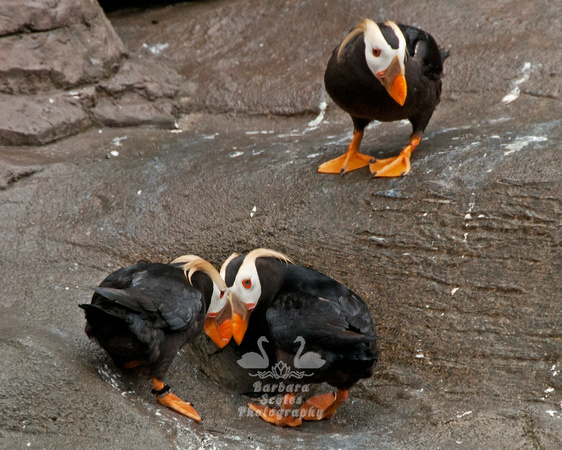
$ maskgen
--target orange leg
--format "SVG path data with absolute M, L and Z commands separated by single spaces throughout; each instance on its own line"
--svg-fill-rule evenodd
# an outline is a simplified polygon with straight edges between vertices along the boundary
M 294 404 L 295 393 L 288 393 L 283 398 L 283 403 L 280 410 L 272 409 L 264 406 L 251 404 L 249 402 L 248 407 L 255 412 L 264 420 L 278 426 L 287 426 L 294 427 L 299 426 L 303 423 L 300 418 L 292 416 L 291 411 Z
M 304 420 L 319 420 L 332 418 L 340 405 L 345 401 L 349 393 L 348 389 L 344 390 L 338 390 L 337 394 L 332 394 L 334 393 L 320 395 L 310 398 L 304 402 L 299 411 L 299 416 Z
M 343 176 L 347 172 L 367 166 L 373 159 L 371 156 L 359 153 L 359 149 L 363 136 L 364 132 L 354 129 L 353 138 L 346 153 L 339 157 L 319 165 L 318 172 L 323 173 L 338 173 Z
M 138 367 L 140 365 L 140 361 L 136 360 L 132 360 L 134 361 L 129 361 L 124 363 L 123 366 L 123 368 L 128 369 L 130 369 Z
M 172 409 L 177 412 L 200 422 L 201 418 L 189 402 L 185 402 L 171 392 L 169 387 L 165 385 L 162 381 L 154 377 L 152 380 L 154 388 L 153 393 L 157 394 L 157 401 L 161 404 Z
M 396 177 L 403 176 L 409 173 L 410 169 L 410 157 L 413 152 L 421 141 L 422 135 L 415 133 L 411 135 L 409 144 L 405 147 L 397 157 L 376 160 L 369 165 L 370 170 L 374 177 Z

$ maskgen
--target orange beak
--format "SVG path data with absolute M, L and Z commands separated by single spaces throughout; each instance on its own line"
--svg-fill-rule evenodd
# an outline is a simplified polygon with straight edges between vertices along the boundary
M 235 298 L 233 302 L 233 307 L 234 311 L 232 323 L 232 336 L 237 344 L 240 345 L 243 340 L 245 334 L 247 330 L 251 313 L 255 306 L 256 305 L 252 303 L 246 304 L 239 301 Z
M 391 97 L 401 106 L 403 106 L 405 102 L 407 94 L 407 87 L 406 80 L 401 67 L 397 56 L 396 55 L 387 69 L 376 74 L 376 76 L 381 82 Z
M 228 344 L 233 334 L 232 306 L 228 300 L 225 307 L 221 311 L 207 314 L 203 330 L 218 347 L 222 349 Z

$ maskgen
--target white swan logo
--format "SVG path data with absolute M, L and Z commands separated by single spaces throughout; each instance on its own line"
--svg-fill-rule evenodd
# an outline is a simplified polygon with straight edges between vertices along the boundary
M 260 351 L 261 355 L 255 352 L 249 352 L 242 355 L 242 358 L 237 361 L 240 366 L 247 369 L 266 369 L 269 365 L 269 359 L 263 347 L 263 342 L 270 343 L 264 335 L 258 339 L 257 344 Z
M 236 362 L 242 367 L 248 369 L 267 369 L 269 366 L 269 358 L 263 347 L 263 343 L 270 343 L 264 335 L 263 336 L 258 339 L 257 343 L 260 354 L 253 352 L 246 353 Z M 293 364 L 296 369 L 317 369 L 323 366 L 325 362 L 318 353 L 313 352 L 309 352 L 302 354 L 306 342 L 302 336 L 298 336 L 294 342 L 301 344 L 294 358 Z M 300 379 L 306 376 L 310 376 L 313 374 L 302 371 L 291 370 L 291 367 L 283 361 L 279 361 L 268 370 L 258 371 L 256 374 L 250 373 L 251 376 L 256 376 L 262 379 L 270 377 L 277 379 L 295 378 Z

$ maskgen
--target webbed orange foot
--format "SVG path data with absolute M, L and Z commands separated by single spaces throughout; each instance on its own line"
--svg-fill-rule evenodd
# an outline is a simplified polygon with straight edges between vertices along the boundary
M 280 409 L 273 409 L 265 406 L 250 404 L 249 402 L 248 407 L 255 412 L 264 420 L 277 426 L 285 426 L 294 427 L 302 425 L 302 421 L 299 417 L 295 417 L 291 414 L 294 401 L 295 393 L 286 394 L 283 399 L 283 403 Z
M 347 172 L 367 166 L 373 159 L 371 156 L 359 153 L 359 148 L 363 135 L 363 131 L 354 130 L 353 138 L 346 153 L 339 157 L 321 164 L 318 169 L 318 172 L 323 173 L 331 173 L 343 175 Z
M 339 390 L 336 395 L 332 393 L 319 395 L 306 400 L 300 408 L 299 415 L 303 420 L 319 420 L 332 418 L 340 405 L 346 400 L 349 390 Z
M 410 143 L 404 148 L 398 156 L 384 159 L 378 159 L 371 163 L 369 165 L 370 170 L 374 177 L 397 177 L 404 176 L 410 172 L 410 157 L 412 153 L 416 148 L 421 140 L 421 135 L 413 134 L 410 139 Z
M 154 388 L 153 393 L 157 394 L 157 401 L 161 404 L 179 413 L 199 422 L 202 420 L 199 415 L 189 402 L 185 402 L 174 394 L 170 392 L 170 388 L 161 381 L 155 378 L 153 381 Z
M 343 155 L 339 157 L 321 164 L 318 169 L 318 172 L 323 173 L 333 173 L 342 175 L 350 171 L 358 169 L 367 166 L 373 159 L 371 156 L 355 152 L 348 151 Z

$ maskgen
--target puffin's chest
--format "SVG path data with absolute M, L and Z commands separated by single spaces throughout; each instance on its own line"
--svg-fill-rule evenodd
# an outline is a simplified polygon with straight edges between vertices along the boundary
M 408 119 L 416 115 L 418 110 L 424 108 L 428 98 L 427 92 L 431 91 L 431 86 L 426 86 L 430 80 L 424 77 L 419 66 L 416 61 L 407 61 L 405 74 L 408 91 L 405 104 L 401 106 L 392 99 L 381 83 L 371 72 L 363 60 L 356 58 L 344 58 L 338 63 L 336 56 L 331 57 L 325 75 L 325 86 L 328 93 L 337 105 L 353 117 L 370 120 L 389 121 Z

